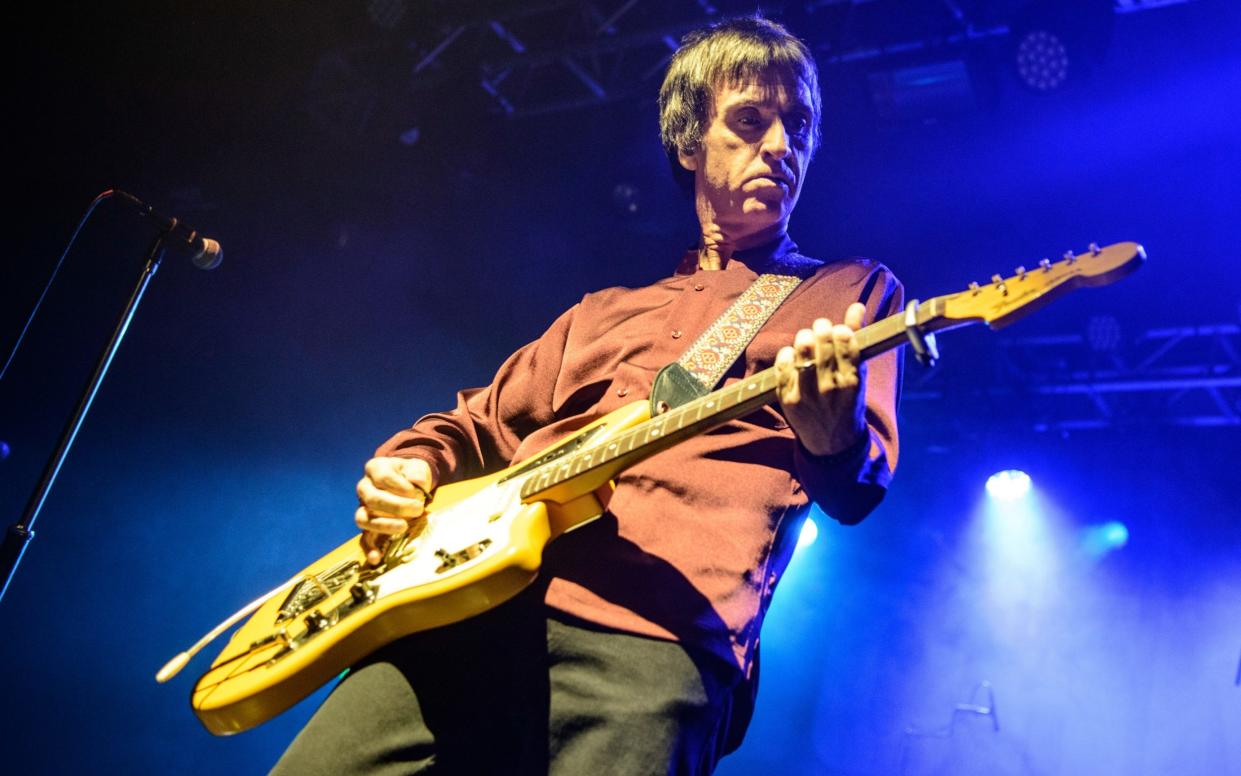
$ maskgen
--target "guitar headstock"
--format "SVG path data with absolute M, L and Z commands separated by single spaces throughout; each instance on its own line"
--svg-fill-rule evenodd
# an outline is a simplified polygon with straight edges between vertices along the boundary
M 1019 266 L 1014 275 L 1004 278 L 997 274 L 985 285 L 973 283 L 964 291 L 936 298 L 938 317 L 950 327 L 969 322 L 983 322 L 996 329 L 1013 322 L 1077 287 L 1107 285 L 1136 270 L 1146 258 L 1144 248 L 1136 242 L 1120 242 L 1101 248 L 1093 244 L 1083 253 L 1066 252 L 1060 261 L 1053 262 L 1045 258 L 1030 270 Z

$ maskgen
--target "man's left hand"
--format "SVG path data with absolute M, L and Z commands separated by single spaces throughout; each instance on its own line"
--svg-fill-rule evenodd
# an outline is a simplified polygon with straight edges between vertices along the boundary
M 814 455 L 829 455 L 842 452 L 857 443 L 866 433 L 864 391 L 865 365 L 859 362 L 855 331 L 861 327 L 865 312 L 864 304 L 854 302 L 847 309 L 843 323 L 833 325 L 829 320 L 821 318 L 814 321 L 811 328 L 798 331 L 793 346 L 781 348 L 774 363 L 780 377 L 779 400 L 787 420 L 804 447 Z

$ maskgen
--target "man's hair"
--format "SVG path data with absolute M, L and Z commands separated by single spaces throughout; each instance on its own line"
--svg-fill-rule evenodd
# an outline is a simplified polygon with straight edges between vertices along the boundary
M 818 148 L 820 137 L 821 98 L 816 65 L 806 45 L 779 23 L 756 16 L 729 19 L 688 33 L 671 59 L 659 95 L 661 140 L 678 183 L 692 194 L 694 175 L 679 165 L 678 152 L 697 153 L 712 115 L 714 90 L 720 86 L 739 85 L 758 79 L 771 68 L 805 83 L 811 99 L 811 152 Z

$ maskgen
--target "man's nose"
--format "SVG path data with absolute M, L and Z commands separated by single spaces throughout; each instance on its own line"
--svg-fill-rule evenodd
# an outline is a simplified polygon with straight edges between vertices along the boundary
M 777 119 L 771 123 L 762 140 L 761 150 L 764 155 L 777 159 L 782 159 L 788 155 L 790 151 L 789 135 L 782 120 Z

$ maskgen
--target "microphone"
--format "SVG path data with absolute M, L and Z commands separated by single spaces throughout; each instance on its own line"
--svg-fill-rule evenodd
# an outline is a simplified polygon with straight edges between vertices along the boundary
M 194 266 L 204 270 L 210 270 L 219 266 L 222 261 L 222 247 L 218 241 L 202 235 L 195 229 L 174 218 L 161 215 L 151 207 L 132 195 L 120 190 L 112 190 L 114 194 L 119 196 L 137 206 L 142 214 L 156 221 L 164 232 L 171 238 L 170 244 L 188 255 Z

